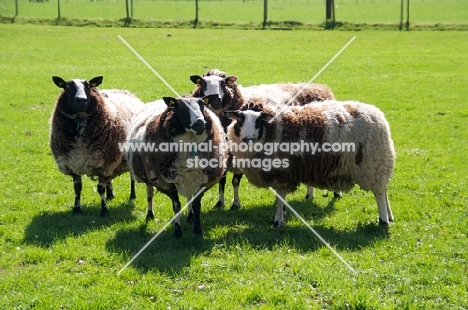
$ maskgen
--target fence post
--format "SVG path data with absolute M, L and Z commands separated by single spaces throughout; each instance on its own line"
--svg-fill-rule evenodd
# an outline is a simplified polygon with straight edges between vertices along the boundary
M 407 0 L 407 15 L 406 28 L 407 32 L 409 29 L 409 0 Z
M 263 25 L 263 29 L 265 29 L 267 24 L 268 16 L 268 0 L 264 0 L 264 8 Z
M 18 0 L 15 0 L 15 17 L 18 16 L 19 12 L 18 5 Z
M 126 18 L 125 25 L 127 28 L 130 24 L 130 20 L 129 7 L 129 0 L 127 0 L 125 1 L 126 5 Z
M 60 2 L 60 0 L 56 0 L 58 1 L 58 16 L 57 21 L 59 21 L 61 17 Z
M 403 17 L 404 11 L 403 13 L 404 7 L 404 0 L 401 0 L 400 18 L 400 25 L 399 30 L 401 31 L 403 27 Z
M 326 0 L 326 19 L 325 28 L 328 29 L 333 29 L 335 25 L 335 15 L 334 8 L 335 8 L 334 4 L 334 0 Z
M 198 0 L 195 0 L 195 13 L 194 28 L 196 28 L 198 23 L 199 15 L 199 13 Z

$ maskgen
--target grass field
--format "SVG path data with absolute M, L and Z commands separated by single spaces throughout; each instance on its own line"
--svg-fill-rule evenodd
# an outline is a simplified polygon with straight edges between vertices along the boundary
M 358 32 L 319 32 L 309 31 L 265 32 L 234 30 L 80 28 L 1 24 L 0 29 L 0 108 L 0 309 L 252 309 L 468 309 L 468 264 L 467 241 L 468 172 L 466 166 L 468 150 L 468 89 L 466 85 L 468 33 L 459 31 L 431 32 L 364 31 Z M 188 77 L 216 67 L 238 76 L 238 83 L 245 85 L 264 83 L 309 81 L 341 47 L 355 35 L 356 39 L 315 81 L 329 85 L 339 99 L 353 99 L 377 105 L 385 114 L 390 124 L 397 154 L 395 173 L 389 185 L 389 197 L 396 220 L 386 232 L 377 225 L 378 211 L 373 195 L 355 188 L 338 201 L 333 201 L 330 194 L 320 190 L 312 203 L 303 201 L 304 187 L 286 199 L 357 272 L 353 274 L 290 212 L 285 226 L 278 229 L 272 227 L 275 210 L 273 193 L 266 189 L 256 189 L 245 180 L 241 185 L 242 210 L 211 210 L 217 199 L 215 187 L 204 196 L 202 211 L 203 239 L 192 236 L 190 225 L 183 222 L 182 240 L 172 239 L 172 228 L 168 228 L 121 275 L 116 274 L 172 216 L 170 202 L 164 195 L 155 195 L 157 221 L 145 225 L 146 201 L 144 185 L 138 184 L 136 201 L 129 202 L 128 174 L 115 180 L 116 197 L 110 204 L 110 217 L 99 218 L 100 207 L 94 181 L 85 178 L 82 201 L 85 215 L 72 216 L 73 182 L 57 170 L 48 146 L 49 120 L 59 90 L 50 78 L 57 74 L 65 79 L 104 76 L 103 88 L 126 88 L 146 102 L 172 93 L 118 40 L 118 34 L 125 38 L 179 93 L 187 94 L 194 88 Z M 232 188 L 228 186 L 227 199 L 232 198 Z
M 262 0 L 199 0 L 199 23 L 196 27 L 262 27 L 264 5 Z M 132 26 L 139 27 L 157 27 L 165 24 L 175 27 L 188 27 L 192 25 L 195 18 L 195 2 L 186 0 L 133 0 L 129 6 L 129 12 L 133 19 Z M 336 20 L 341 23 L 361 24 L 365 23 L 382 27 L 398 27 L 400 20 L 401 0 L 335 0 L 335 12 Z M 64 25 L 91 24 L 106 26 L 124 24 L 118 20 L 126 18 L 126 1 L 120 0 L 91 1 L 86 0 L 69 0 L 60 2 L 60 23 Z M 268 5 L 268 13 L 269 27 L 273 28 L 282 27 L 317 27 L 325 22 L 325 0 L 269 0 Z M 411 27 L 427 27 L 436 25 L 440 28 L 456 24 L 468 25 L 468 2 L 460 0 L 412 0 L 409 5 Z M 40 1 L 18 0 L 18 16 L 14 22 L 47 23 L 56 23 L 58 14 L 58 1 Z M 15 0 L 0 0 L 0 15 L 12 17 L 15 13 Z M 407 10 L 405 6 L 404 11 L 404 20 L 406 21 Z

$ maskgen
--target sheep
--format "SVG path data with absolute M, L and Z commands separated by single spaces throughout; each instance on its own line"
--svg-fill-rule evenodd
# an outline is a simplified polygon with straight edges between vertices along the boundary
M 301 105 L 315 101 L 321 101 L 329 99 L 334 99 L 334 94 L 328 86 L 323 84 L 307 84 L 303 83 L 295 84 L 271 84 L 246 87 L 236 84 L 237 76 L 229 76 L 224 72 L 217 69 L 212 69 L 204 74 L 203 76 L 195 75 L 190 76 L 190 80 L 197 85 L 191 95 L 194 97 L 199 97 L 206 98 L 210 107 L 220 119 L 226 132 L 231 120 L 224 117 L 224 112 L 230 110 L 237 110 L 247 101 L 254 97 L 258 98 L 262 98 L 265 103 L 270 104 L 278 104 L 287 103 L 290 105 Z M 233 169 L 230 164 L 230 159 L 227 166 L 234 174 L 232 180 L 232 184 L 234 191 L 234 197 L 231 209 L 239 209 L 241 205 L 238 191 L 242 173 L 239 169 Z M 219 186 L 219 198 L 217 203 L 214 208 L 224 208 L 224 194 L 226 179 L 225 175 L 221 180 Z M 314 187 L 307 187 L 306 199 L 312 199 L 314 196 Z M 334 192 L 334 198 L 342 198 L 341 193 Z
M 247 103 L 240 110 L 224 112 L 233 121 L 228 128 L 228 138 L 234 161 L 246 176 L 250 183 L 258 187 L 272 187 L 282 197 L 295 190 L 300 183 L 319 188 L 348 191 L 356 184 L 364 190 L 372 191 L 378 204 L 380 224 L 387 225 L 394 220 L 387 195 L 387 185 L 393 173 L 395 157 L 394 147 L 388 123 L 383 113 L 375 106 L 353 101 L 344 101 L 329 100 L 301 106 L 277 108 L 263 105 L 261 101 Z M 277 148 L 277 152 L 257 152 L 249 149 L 245 152 L 237 148 L 241 143 L 266 147 L 279 143 L 284 149 Z M 277 211 L 274 222 L 276 228 L 284 223 L 284 206 L 281 199 L 277 199 Z M 348 143 L 348 152 L 344 149 L 325 153 L 331 144 L 343 147 Z M 321 148 L 314 152 L 311 143 Z M 272 165 L 269 170 L 266 164 Z
M 119 147 L 119 143 L 125 142 L 132 117 L 144 104 L 139 99 L 128 91 L 120 90 L 105 90 L 99 91 L 96 87 L 102 83 L 104 77 L 98 76 L 88 81 L 81 79 L 72 79 L 67 82 L 57 76 L 53 76 L 52 80 L 58 87 L 63 89 L 55 103 L 55 107 L 50 120 L 50 147 L 59 171 L 72 177 L 74 185 L 75 200 L 73 210 L 73 214 L 81 213 L 82 176 L 87 175 L 93 179 L 98 178 L 97 190 L 100 196 L 101 208 L 101 218 L 109 213 L 107 206 L 105 194 L 107 193 L 107 199 L 114 198 L 112 180 L 117 176 L 129 170 L 124 154 Z M 136 198 L 134 181 L 131 177 L 130 199 Z
M 200 221 L 201 200 L 205 191 L 220 180 L 224 173 L 226 167 L 227 151 L 222 145 L 226 140 L 226 136 L 219 120 L 214 113 L 208 109 L 204 109 L 203 99 L 186 97 L 176 99 L 169 97 L 164 97 L 163 99 L 147 104 L 144 110 L 137 114 L 132 122 L 128 143 L 132 145 L 146 145 L 156 148 L 152 151 L 144 151 L 133 149 L 127 150 L 127 156 L 130 169 L 137 182 L 146 183 L 148 207 L 146 221 L 154 219 L 153 202 L 154 187 L 171 199 L 174 213 L 178 214 L 181 209 L 178 193 L 188 198 L 205 188 L 193 201 L 191 206 L 193 211 L 192 219 L 194 224 L 193 233 L 198 236 L 203 234 Z M 176 216 L 173 236 L 180 239 L 182 235 L 179 216 Z M 192 144 L 191 148 L 184 147 Z

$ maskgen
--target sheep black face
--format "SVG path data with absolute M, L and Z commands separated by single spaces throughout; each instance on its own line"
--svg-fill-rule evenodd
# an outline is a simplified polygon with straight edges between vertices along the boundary
M 224 113 L 226 117 L 230 118 L 231 120 L 235 121 L 234 125 L 234 131 L 236 135 L 245 142 L 247 143 L 250 141 L 255 142 L 262 138 L 264 125 L 267 123 L 275 116 L 271 114 L 266 112 L 246 110 L 247 111 L 227 111 Z
M 176 118 L 180 125 L 184 127 L 186 131 L 191 131 L 198 135 L 202 134 L 205 129 L 205 121 L 203 112 L 204 110 L 204 103 L 203 99 L 199 98 L 180 98 L 164 97 L 163 100 L 169 107 L 173 107 L 175 112 Z
M 91 99 L 90 93 L 92 88 L 96 87 L 102 83 L 103 77 L 99 76 L 92 79 L 90 81 L 77 79 L 73 79 L 67 82 L 65 82 L 62 78 L 55 76 L 52 77 L 54 83 L 59 87 L 64 89 L 67 103 L 66 109 L 72 114 L 80 112 L 85 112 L 88 110 Z
M 197 75 L 193 75 L 189 77 L 194 84 L 198 84 L 201 90 L 201 97 L 207 98 L 207 103 L 214 109 L 218 109 L 224 106 L 229 100 L 233 98 L 234 94 L 233 90 L 229 86 L 233 84 L 237 81 L 237 77 L 233 76 L 229 76 L 225 78 L 215 75 L 201 77 Z

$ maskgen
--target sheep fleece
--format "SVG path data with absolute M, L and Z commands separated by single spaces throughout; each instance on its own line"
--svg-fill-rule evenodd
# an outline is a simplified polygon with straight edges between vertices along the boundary
M 389 125 L 382 112 L 374 106 L 353 101 L 338 102 L 334 99 L 298 107 L 292 107 L 290 112 L 283 113 L 272 122 L 264 124 L 264 135 L 257 142 L 263 143 L 270 142 L 318 142 L 320 147 L 324 142 L 333 143 L 337 142 L 354 143 L 355 147 L 354 152 L 307 152 L 292 155 L 287 152 L 278 152 L 268 156 L 263 153 L 252 153 L 231 151 L 236 158 L 281 158 L 287 158 L 289 162 L 289 167 L 265 171 L 261 169 L 247 168 L 242 169 L 249 181 L 256 186 L 282 188 L 293 192 L 300 183 L 337 191 L 348 191 L 357 183 L 363 190 L 371 190 L 381 194 L 385 192 L 386 186 L 393 172 L 395 157 L 393 142 L 391 138 Z M 238 143 L 242 142 L 236 134 L 234 126 L 236 122 L 232 122 L 228 129 L 228 139 Z
M 70 116 L 62 107 L 62 103 L 65 99 L 62 93 L 57 100 L 56 107 L 52 115 L 51 124 L 50 146 L 59 170 L 66 175 L 87 175 L 91 177 L 102 175 L 112 178 L 128 170 L 124 154 L 119 147 L 119 143 L 125 142 L 129 129 L 132 116 L 137 110 L 143 106 L 140 100 L 129 92 L 121 90 L 99 90 L 92 88 L 93 106 L 81 115 Z

